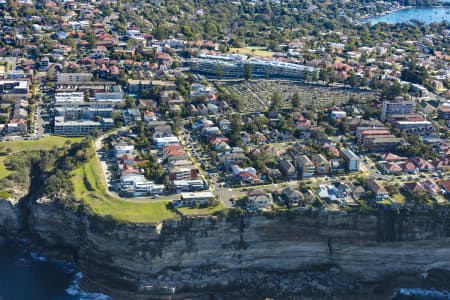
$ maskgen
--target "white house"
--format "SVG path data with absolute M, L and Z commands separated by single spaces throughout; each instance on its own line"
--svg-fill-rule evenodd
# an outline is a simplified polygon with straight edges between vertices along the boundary
M 190 193 L 181 193 L 181 196 L 179 200 L 175 200 L 173 204 L 180 206 L 186 206 L 203 205 L 207 205 L 211 202 L 210 201 L 214 199 L 214 194 L 210 192 L 194 192 Z

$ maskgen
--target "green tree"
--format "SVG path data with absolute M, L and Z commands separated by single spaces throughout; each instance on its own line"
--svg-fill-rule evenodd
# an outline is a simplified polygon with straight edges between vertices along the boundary
M 298 92 L 296 92 L 293 97 L 292 102 L 292 108 L 295 110 L 299 110 L 301 106 L 301 98 Z
M 244 71 L 244 76 L 245 80 L 249 81 L 252 77 L 252 68 L 250 64 L 245 64 Z
M 282 95 L 278 92 L 274 92 L 272 95 L 271 99 L 271 103 L 270 110 L 273 111 L 278 111 L 279 107 L 280 108 L 282 101 Z

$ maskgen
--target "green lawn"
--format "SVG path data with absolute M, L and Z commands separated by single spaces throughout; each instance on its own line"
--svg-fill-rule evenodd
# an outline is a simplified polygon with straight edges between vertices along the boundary
M 0 178 L 3 178 L 9 175 L 10 173 L 10 171 L 5 167 L 4 163 L 5 159 L 9 156 L 0 156 Z
M 272 57 L 274 54 L 274 52 L 269 51 L 262 47 L 247 47 L 243 48 L 230 48 L 230 52 L 233 53 L 242 54 L 259 56 L 264 57 Z
M 184 215 L 188 216 L 201 215 L 211 215 L 218 212 L 226 210 L 221 201 L 220 201 L 218 205 L 212 207 L 202 208 L 195 208 L 187 207 L 177 208 L 178 211 Z
M 387 199 L 383 199 L 385 200 L 376 201 L 377 204 L 381 204 L 388 205 L 392 204 L 391 200 Z
M 396 194 L 391 195 L 392 202 L 398 204 L 404 204 L 406 200 L 406 198 L 404 194 L 400 193 L 396 193 Z
M 0 146 L 2 146 L 6 149 L 10 148 L 14 152 L 24 151 L 47 150 L 51 150 L 55 146 L 62 146 L 68 140 L 72 142 L 78 142 L 82 140 L 82 138 L 71 138 L 56 136 L 49 136 L 36 140 L 26 140 L 10 141 L 0 142 Z
M 101 216 L 109 216 L 118 221 L 123 222 L 146 223 L 154 224 L 166 219 L 177 219 L 178 217 L 175 211 L 167 208 L 168 201 L 147 202 L 122 200 L 110 196 L 106 191 L 106 185 L 101 170 L 101 165 L 95 155 L 90 161 L 74 171 L 73 172 L 74 195 L 77 200 L 85 203 L 91 210 L 94 213 Z
M 51 150 L 55 146 L 60 146 L 64 145 L 66 141 L 76 142 L 81 141 L 82 138 L 70 138 L 55 136 L 49 136 L 38 140 L 28 140 L 8 141 L 0 142 L 0 147 L 2 147 L 4 152 L 5 151 L 10 148 L 12 152 L 28 151 L 47 150 Z M 0 178 L 4 178 L 10 174 L 10 171 L 5 167 L 4 162 L 7 159 L 8 155 L 0 156 Z

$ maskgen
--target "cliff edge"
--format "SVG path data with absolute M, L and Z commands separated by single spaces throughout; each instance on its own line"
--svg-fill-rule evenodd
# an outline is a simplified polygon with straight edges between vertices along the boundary
M 81 207 L 76 211 L 55 200 L 42 198 L 30 204 L 29 221 L 29 231 L 49 249 L 72 253 L 85 276 L 84 287 L 113 295 L 114 299 L 173 299 L 191 297 L 198 299 L 215 295 L 237 299 L 269 297 L 298 299 L 317 298 L 344 298 L 350 294 L 368 293 L 367 287 L 394 278 L 404 277 L 413 278 L 418 281 L 432 277 L 434 283 L 447 284 L 441 280 L 450 268 L 449 216 L 444 213 L 438 215 L 405 213 L 387 211 L 374 215 L 364 215 L 353 213 L 292 212 L 268 215 L 242 215 L 236 212 L 227 216 L 213 217 L 183 218 L 179 220 L 164 221 L 156 225 L 143 224 L 119 223 L 111 219 L 91 215 Z

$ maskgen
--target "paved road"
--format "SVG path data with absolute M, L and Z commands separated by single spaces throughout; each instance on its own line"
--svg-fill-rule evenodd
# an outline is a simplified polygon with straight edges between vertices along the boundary
M 328 184 L 333 181 L 344 180 L 354 180 L 354 176 L 363 175 L 369 176 L 373 178 L 382 178 L 385 182 L 389 182 L 401 184 L 405 182 L 425 180 L 425 178 L 434 178 L 433 174 L 422 174 L 397 176 L 381 174 L 376 168 L 375 163 L 369 159 L 361 161 L 361 172 L 339 176 L 331 177 L 314 177 L 307 180 L 313 184 Z M 298 187 L 303 180 L 297 180 L 284 182 L 276 184 L 272 184 L 234 188 L 225 187 L 217 182 L 218 177 L 212 177 L 210 184 L 210 191 L 219 197 L 225 207 L 229 208 L 233 206 L 229 199 L 238 199 L 246 196 L 248 190 L 253 189 L 264 190 L 269 192 L 278 191 L 286 187 L 290 187 L 294 188 Z M 109 172 L 105 161 L 102 157 L 102 143 L 105 138 L 116 133 L 120 130 L 125 130 L 129 128 L 123 127 L 108 133 L 96 139 L 95 144 L 96 154 L 101 162 L 103 175 L 106 183 L 108 183 Z M 169 201 L 179 199 L 179 194 L 163 196 L 156 199 L 149 197 L 129 198 L 121 197 L 115 192 L 107 190 L 111 196 L 127 201 Z M 205 178 L 207 174 L 201 167 L 199 163 L 193 158 L 191 152 L 185 146 L 186 152 L 193 162 L 199 169 L 202 176 Z M 182 136 L 180 136 L 181 143 L 184 145 L 186 144 Z
M 102 156 L 103 156 L 102 146 L 103 140 L 110 136 L 115 134 L 119 131 L 128 130 L 129 127 L 122 127 L 117 129 L 116 129 L 105 134 L 97 138 L 94 143 L 96 154 L 101 163 L 102 168 L 102 172 L 106 185 L 108 185 L 110 174 L 107 166 L 106 161 Z M 126 201 L 146 202 L 151 201 L 169 201 L 176 200 L 180 198 L 179 194 L 167 195 L 162 196 L 157 198 L 149 197 L 121 197 L 117 192 L 111 191 L 107 186 L 107 192 L 110 196 Z

